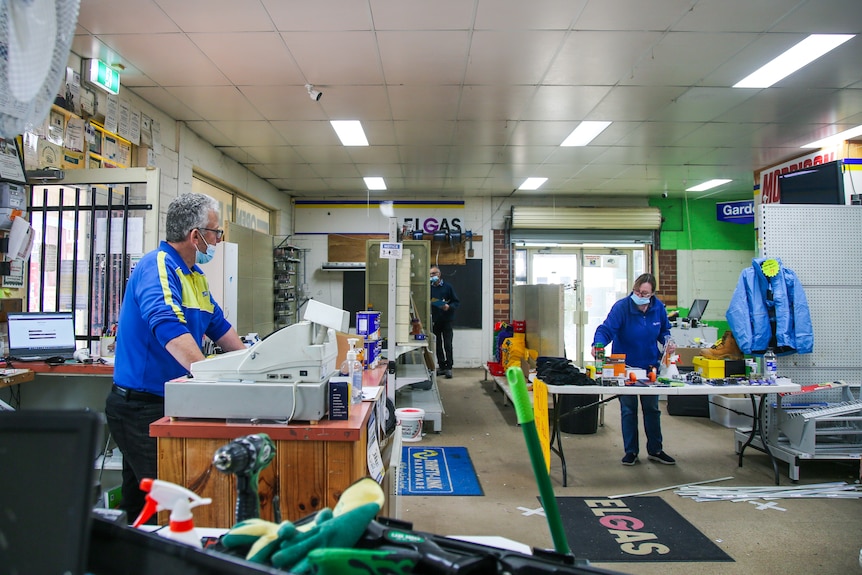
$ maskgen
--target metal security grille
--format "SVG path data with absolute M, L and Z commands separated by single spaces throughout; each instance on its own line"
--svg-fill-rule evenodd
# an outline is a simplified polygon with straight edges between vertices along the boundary
M 133 184 L 101 185 L 35 185 L 31 187 L 30 212 L 35 238 L 28 269 L 29 277 L 28 311 L 73 311 L 75 315 L 76 340 L 86 342 L 88 347 L 117 321 L 127 280 L 142 250 L 136 248 L 129 254 L 130 239 L 140 239 L 131 245 L 142 243 L 143 226 L 130 226 L 130 222 L 140 222 L 153 205 L 136 201 Z

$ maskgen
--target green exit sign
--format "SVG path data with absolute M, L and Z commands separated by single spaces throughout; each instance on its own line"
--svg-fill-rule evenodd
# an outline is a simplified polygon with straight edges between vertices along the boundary
M 85 66 L 85 70 L 84 77 L 92 84 L 114 95 L 118 94 L 120 87 L 120 78 L 119 73 L 105 63 L 100 60 L 94 59 L 84 60 Z

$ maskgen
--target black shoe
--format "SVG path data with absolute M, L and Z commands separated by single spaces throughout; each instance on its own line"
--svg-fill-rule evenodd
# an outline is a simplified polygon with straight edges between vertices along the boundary
M 446 370 L 442 368 L 438 368 L 436 371 L 436 375 L 440 376 L 444 375 Z
M 658 452 L 660 453 L 652 454 L 648 454 L 648 459 L 662 464 L 669 465 L 673 465 L 676 463 L 675 459 L 668 455 L 663 451 Z
M 445 378 L 448 379 L 452 379 L 453 377 L 452 371 L 447 369 L 446 371 L 445 369 Z
M 622 458 L 621 462 L 623 465 L 632 466 L 639 462 L 637 454 L 632 453 L 628 453 Z

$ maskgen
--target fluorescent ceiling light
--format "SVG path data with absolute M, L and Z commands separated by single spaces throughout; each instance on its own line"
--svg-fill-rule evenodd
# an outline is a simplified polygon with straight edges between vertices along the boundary
M 360 122 L 356 120 L 350 120 L 340 121 L 334 120 L 330 122 L 344 146 L 368 146 L 369 144 Z
M 576 127 L 566 139 L 562 142 L 561 146 L 567 147 L 580 146 L 586 146 L 612 123 L 608 121 L 583 121 Z
M 697 192 L 705 191 L 722 185 L 732 181 L 731 179 L 713 179 L 694 186 L 686 189 L 686 191 Z
M 733 86 L 735 88 L 768 88 L 780 80 L 841 45 L 855 36 L 851 34 L 812 34 L 805 39 L 760 68 Z
M 849 129 L 829 137 L 803 145 L 802 148 L 824 148 L 839 144 L 862 134 L 862 125 Z
M 368 190 L 386 190 L 387 188 L 384 179 L 381 177 L 364 177 L 365 184 Z
M 521 190 L 536 190 L 546 182 L 549 178 L 541 177 L 532 177 L 526 179 L 521 185 L 518 189 Z

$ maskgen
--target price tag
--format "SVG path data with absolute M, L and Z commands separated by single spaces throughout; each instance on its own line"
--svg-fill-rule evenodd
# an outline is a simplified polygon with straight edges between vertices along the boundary
M 773 259 L 768 259 L 761 263 L 761 268 L 764 275 L 771 278 L 776 276 L 780 270 L 780 266 L 777 260 Z
M 401 259 L 403 250 L 402 251 L 403 243 L 382 243 L 380 249 L 380 257 L 384 259 Z

